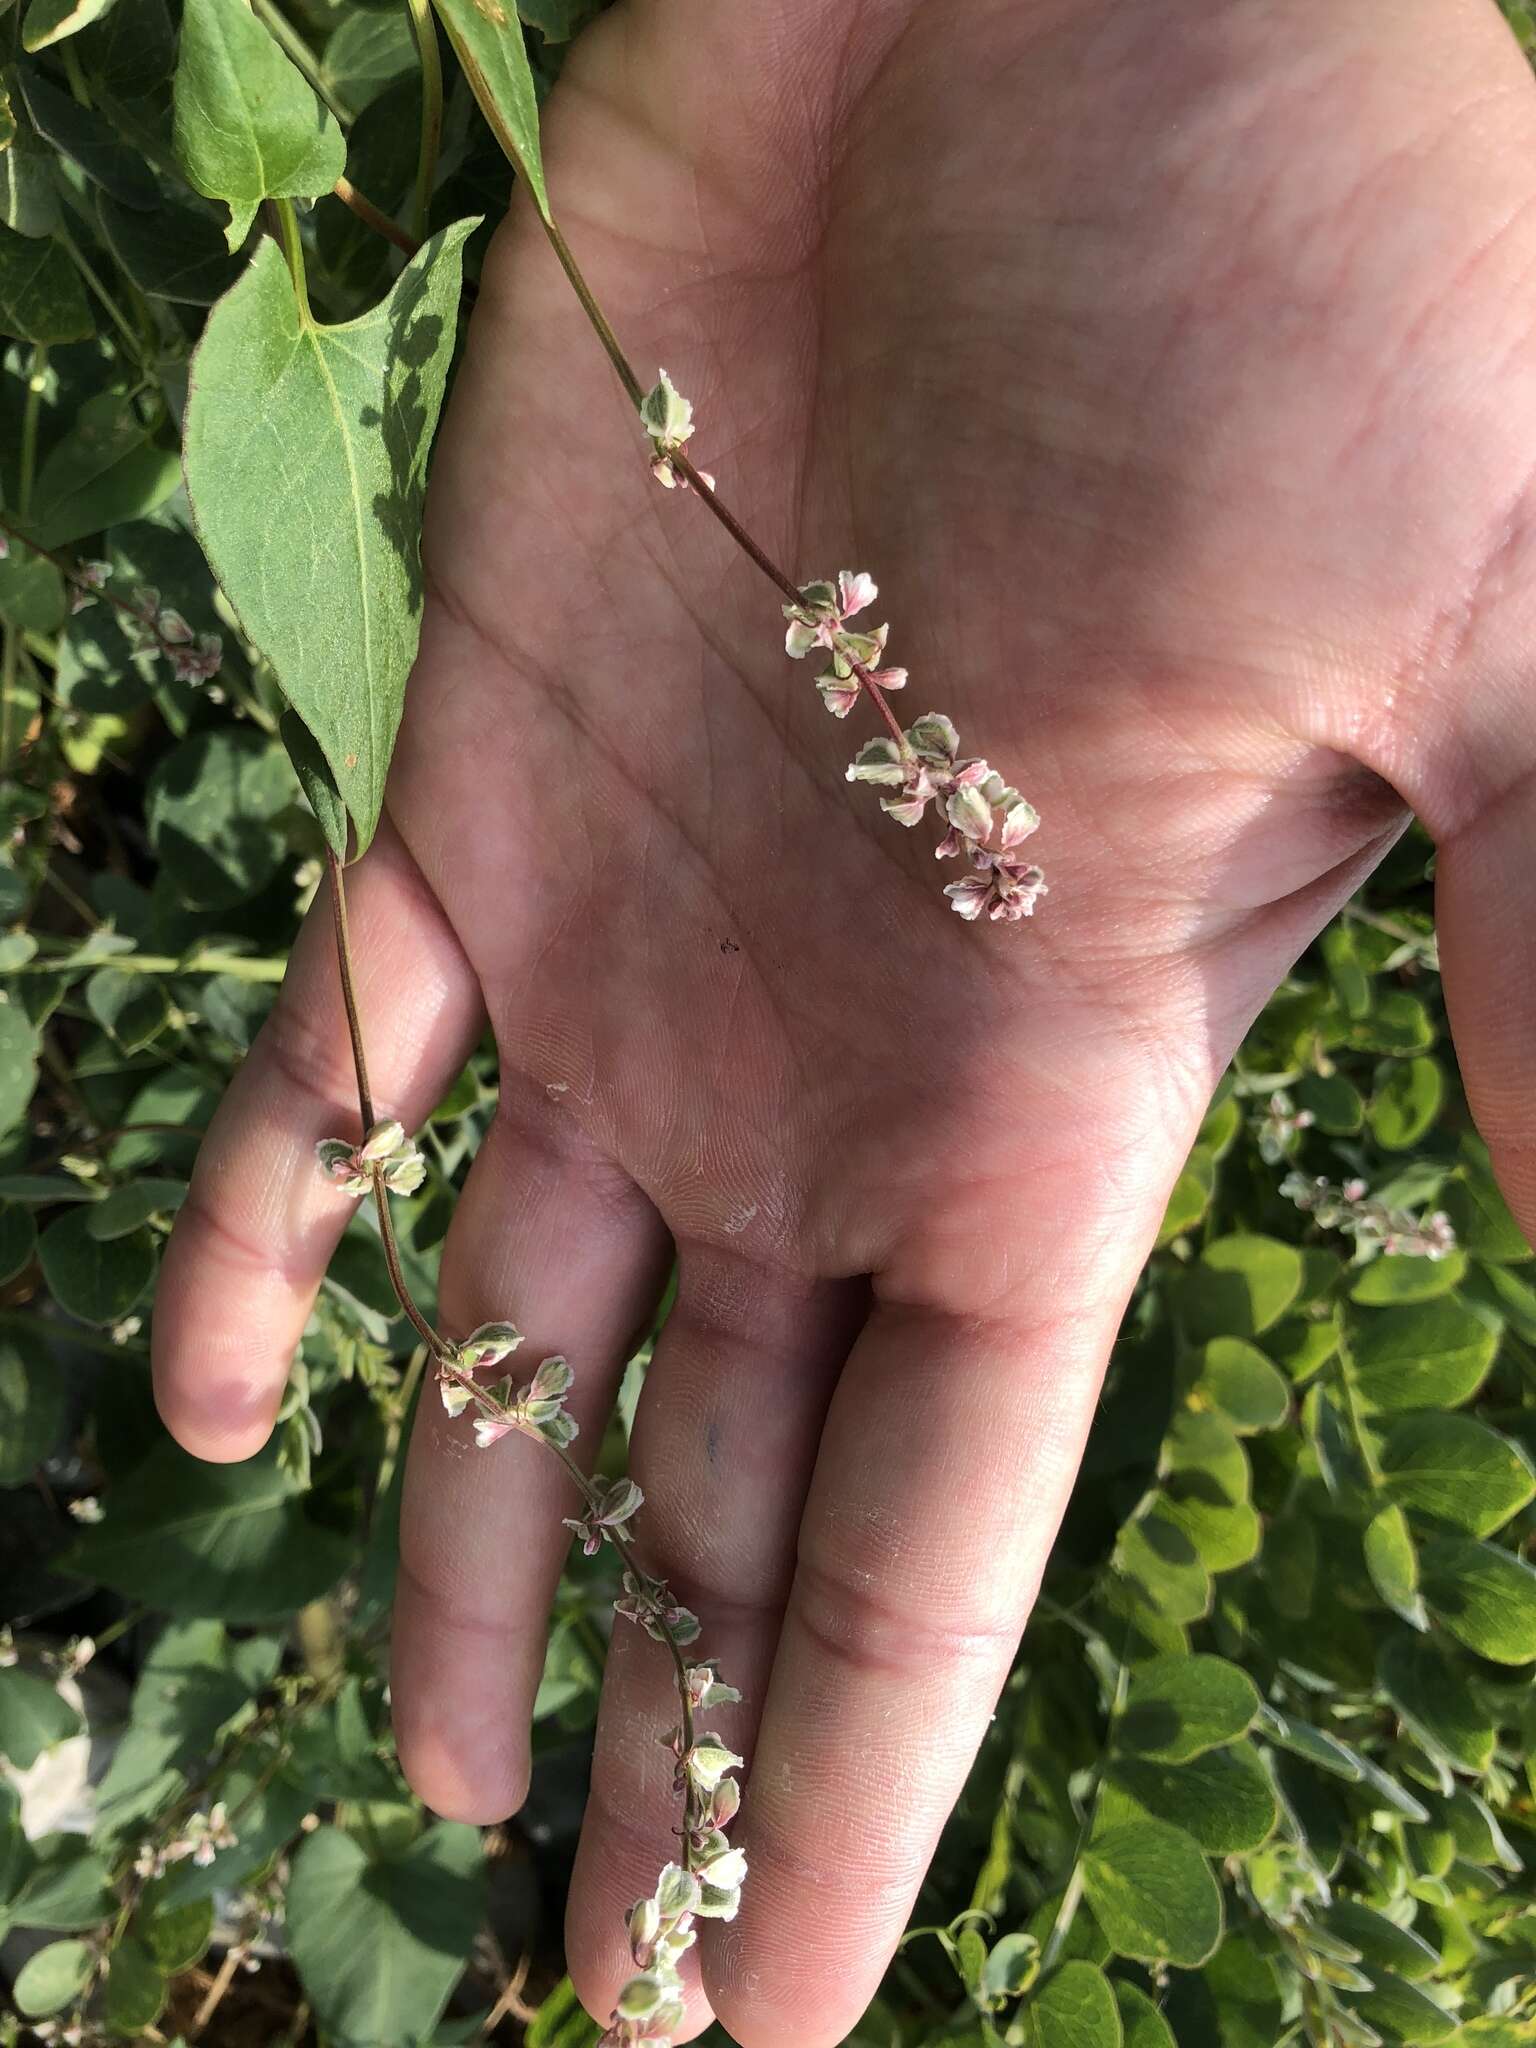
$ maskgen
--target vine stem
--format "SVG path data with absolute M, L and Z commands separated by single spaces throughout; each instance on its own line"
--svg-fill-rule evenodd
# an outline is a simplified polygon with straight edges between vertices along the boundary
M 639 411 L 646 392 L 556 222 L 541 211 L 539 215 L 546 237 L 632 405 Z M 802 602 L 800 589 L 754 537 L 687 456 L 679 449 L 669 460 L 740 549 L 788 603 Z M 905 760 L 912 755 L 906 736 L 872 670 L 850 657 L 849 665 Z
M 443 119 L 443 75 L 431 0 L 406 0 L 419 55 L 422 89 L 422 108 L 417 171 L 412 219 L 414 233 L 419 242 L 426 237 L 431 197 L 441 143 Z
M 351 111 L 337 96 L 327 82 L 322 70 L 310 48 L 273 0 L 251 0 L 252 10 L 267 28 L 315 92 L 342 126 L 348 126 L 353 118 Z
M 308 298 L 305 259 L 295 209 L 291 199 L 277 198 L 270 202 L 274 209 L 278 224 L 281 243 L 291 274 L 302 325 L 306 328 L 314 324 Z
M 370 229 L 389 241 L 410 259 L 417 254 L 421 245 L 418 240 L 395 222 L 343 175 L 337 179 L 333 189 L 333 195 Z
M 373 1164 L 371 1174 L 385 1260 L 393 1290 L 402 1309 L 430 1351 L 441 1373 L 468 1391 L 483 1413 L 505 1421 L 506 1412 L 458 1362 L 457 1349 L 436 1330 L 414 1299 L 405 1276 L 381 1164 Z M 327 853 L 333 910 L 333 925 L 343 1002 L 347 1020 L 364 1135 L 375 1122 L 375 1107 L 369 1080 L 350 938 L 343 863 L 330 848 Z M 514 1421 L 514 1428 L 556 1456 L 589 1508 L 600 1510 L 604 1502 L 600 1489 L 564 1447 L 553 1444 L 529 1424 Z M 681 1711 L 681 1740 L 684 1755 L 694 1744 L 694 1714 L 687 1681 L 687 1659 L 669 1627 L 658 1620 L 674 1666 Z M 625 1567 L 639 1577 L 648 1578 L 631 1541 L 612 1528 L 608 1533 Z M 695 1795 L 690 1784 L 686 1785 L 682 1855 L 684 1868 L 693 1868 L 690 1831 L 696 1817 Z

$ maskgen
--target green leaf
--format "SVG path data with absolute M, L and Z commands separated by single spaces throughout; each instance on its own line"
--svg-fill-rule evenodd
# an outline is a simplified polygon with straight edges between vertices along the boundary
M 13 1000 L 8 990 L 0 987 L 0 1138 L 20 1123 L 37 1083 L 37 1061 L 42 1037 L 20 1000 Z
M 1083 1856 L 1084 1890 L 1101 1932 L 1117 1954 L 1148 1963 L 1194 1968 L 1214 1953 L 1222 1934 L 1222 1895 L 1206 1859 L 1193 1839 L 1180 1829 L 1157 1822 L 1132 1822 L 1111 1829 L 1090 1842 Z
M 1359 1091 L 1343 1074 L 1336 1072 L 1326 1075 L 1304 1074 L 1291 1092 L 1297 1108 L 1309 1112 L 1318 1130 L 1333 1135 L 1349 1135 L 1361 1129 L 1365 1114 L 1365 1103 Z
M 94 333 L 94 324 L 79 276 L 60 246 L 48 240 L 27 240 L 7 227 L 0 227 L 0 333 L 25 341 L 47 345 L 87 339 Z M 0 153 L 1 164 L 13 153 Z
M 1115 1993 L 1104 1973 L 1092 1963 L 1075 1959 L 1064 1963 L 1050 1976 L 1021 2014 L 1026 2048 L 1121 2048 L 1125 2035 Z
M 53 446 L 37 477 L 30 528 L 42 547 L 59 548 L 111 526 L 152 513 L 180 485 L 179 452 L 172 441 L 159 441 L 117 393 L 105 392 L 89 397 L 78 409 L 68 432 Z
M 1458 1856 L 1468 1862 L 1482 1866 L 1496 1866 L 1517 1875 L 1524 1867 L 1523 1861 L 1511 1844 L 1486 1801 L 1467 1787 L 1458 1785 L 1449 1799 L 1442 1803 L 1444 1817 L 1448 1820 Z M 1405 1970 L 1403 1974 L 1416 1974 Z
M 18 89 L 6 90 L 16 134 L 9 146 L 0 150 L 0 225 L 23 237 L 34 238 L 49 236 L 62 220 L 56 152 L 37 136 L 25 114 Z M 81 307 L 87 306 L 82 293 Z
M 354 114 L 361 113 L 393 79 L 415 72 L 419 60 L 408 18 L 402 9 L 377 12 L 360 9 L 344 14 L 325 46 L 323 61 L 324 80 L 340 102 Z
M 174 89 L 174 145 L 177 158 L 191 185 L 207 197 L 230 204 L 229 248 L 238 249 L 248 234 L 257 206 L 266 197 L 311 198 L 330 191 L 345 168 L 345 143 L 335 119 L 243 0 L 185 0 Z
M 18 1331 L 0 1339 L 0 1486 L 23 1485 L 57 1444 L 64 1428 L 66 1410 L 64 1378 L 48 1347 L 31 1332 Z
M 1185 1763 L 1171 1765 L 1119 1756 L 1110 1761 L 1098 1819 L 1106 1828 L 1128 1820 L 1148 1818 L 1165 1821 L 1186 1831 L 1208 1854 L 1223 1855 L 1248 1851 L 1260 1846 L 1276 1825 L 1277 1805 L 1269 1777 L 1255 1749 L 1247 1742 L 1239 1742 L 1206 1751 Z
M 97 210 L 102 232 L 116 260 L 139 290 L 153 297 L 196 306 L 211 306 L 235 281 L 243 268 L 238 257 L 230 255 L 223 230 L 211 213 L 189 203 L 163 203 L 152 211 L 128 207 L 103 193 L 98 195 Z
M 24 1271 L 34 1255 L 36 1246 L 36 1226 L 29 1209 L 17 1203 L 0 1202 L 0 1284 L 7 1283 Z
M 1436 1949 L 1419 1934 L 1404 1928 L 1362 1901 L 1337 1897 L 1323 1914 L 1327 1927 L 1359 1953 L 1368 1969 L 1387 1969 L 1412 1980 L 1430 1975 L 1440 1961 Z
M 146 1048 L 170 1023 L 171 1008 L 164 984 L 154 977 L 105 966 L 92 975 L 85 988 L 85 1001 L 92 1015 L 124 1053 L 131 1055 Z
M 1421 1571 L 1425 1599 L 1436 1618 L 1473 1650 L 1497 1663 L 1518 1664 L 1536 1660 L 1536 1570 L 1507 1551 L 1461 1536 L 1442 1536 L 1423 1545 Z
M 546 221 L 551 218 L 541 159 L 537 101 L 521 25 L 513 8 L 499 0 L 435 0 L 436 7 L 474 97 L 500 146 L 518 170 Z
M 1455 2019 L 1414 1985 L 1386 1971 L 1376 1974 L 1371 1992 L 1345 1994 L 1351 2007 L 1374 2026 L 1384 2029 L 1396 2040 L 1410 2044 L 1434 2044 L 1450 2039 L 1457 2031 Z
M 32 0 L 26 13 L 22 36 L 23 47 L 31 54 L 75 34 L 100 18 L 115 4 L 115 0 Z
M 77 1834 L 52 1834 L 32 1844 L 34 1863 L 22 1885 L 0 1912 L 0 1923 L 55 1932 L 76 1932 L 95 1928 L 116 1908 L 108 1869 L 99 1855 Z
M 0 1668 L 0 1756 L 18 1770 L 27 1770 L 44 1751 L 80 1731 L 81 1723 L 77 1712 L 48 1681 L 17 1666 Z
M 1536 1496 L 1536 1473 L 1524 1449 L 1470 1416 L 1437 1413 L 1401 1418 L 1388 1430 L 1379 1458 L 1385 1484 L 1391 1498 L 1411 1511 L 1446 1522 L 1476 1537 L 1489 1536 Z
M 1350 1291 L 1350 1299 L 1363 1305 L 1380 1306 L 1422 1302 L 1453 1291 L 1467 1273 L 1468 1262 L 1465 1253 L 1458 1249 L 1440 1260 L 1408 1255 L 1379 1255 L 1364 1266 Z
M 1497 1730 L 1490 1715 L 1480 1707 L 1461 1665 L 1446 1655 L 1437 1644 L 1399 1635 L 1384 1643 L 1377 1662 L 1380 1686 L 1408 1729 L 1430 1752 L 1454 1769 L 1480 1774 L 1487 1770 L 1496 1748 Z
M 159 1896 L 149 1895 L 135 1922 L 135 1929 L 161 1972 L 169 1976 L 190 1967 L 202 1958 L 210 1942 L 214 1924 L 214 1907 L 212 1897 L 177 1905 L 166 1905 Z
M 1446 1296 L 1408 1308 L 1387 1308 L 1349 1316 L 1356 1392 L 1369 1410 L 1386 1411 L 1419 1408 L 1452 1408 L 1469 1399 L 1487 1375 L 1498 1346 L 1497 1331 L 1457 1297 Z
M 287 1902 L 287 1939 L 305 1990 L 321 2021 L 345 2043 L 387 2048 L 420 2041 L 436 2023 L 462 1970 L 482 1912 L 483 1854 L 477 1829 L 444 1821 L 431 1828 L 397 1859 L 373 1861 L 352 1837 L 337 1827 L 322 1827 L 307 1839 L 294 1861 Z
M 1446 1186 L 1441 1202 L 1454 1227 L 1458 1244 L 1474 1259 L 1490 1263 L 1517 1263 L 1530 1259 L 1532 1251 L 1488 1170 L 1480 1165 L 1471 1164 Z
M 304 796 L 320 825 L 327 844 L 340 860 L 346 861 L 348 846 L 347 812 L 324 754 L 301 720 L 290 710 L 280 719 L 279 732 Z
M 1198 1262 L 1186 1273 L 1182 1297 L 1182 1311 L 1189 1334 L 1197 1343 L 1225 1336 L 1251 1338 L 1266 1329 L 1282 1315 L 1300 1293 L 1303 1272 L 1301 1256 L 1293 1246 L 1265 1236 L 1239 1234 L 1217 1239 L 1205 1248 Z
M 1389 1150 L 1405 1150 L 1415 1145 L 1438 1117 L 1444 1093 L 1444 1079 L 1440 1067 L 1433 1059 L 1421 1057 L 1389 1064 L 1378 1076 L 1378 1086 L 1369 1106 L 1368 1119 L 1373 1134 L 1380 1145 Z
M 1403 990 L 1379 990 L 1369 1015 L 1352 1024 L 1348 1036 L 1348 1044 L 1360 1050 L 1405 1056 L 1427 1051 L 1434 1042 L 1434 1031 L 1424 1002 Z
M 1400 1506 L 1388 1506 L 1374 1516 L 1363 1534 L 1363 1555 L 1372 1583 L 1386 1605 L 1417 1629 L 1426 1629 L 1429 1621 L 1419 1592 L 1417 1558 L 1407 1520 Z
M 454 338 L 462 243 L 475 224 L 466 220 L 430 240 L 406 269 L 383 304 L 345 326 L 324 327 L 303 321 L 276 244 L 264 242 L 241 281 L 213 311 L 195 359 L 184 450 L 187 484 L 205 551 L 248 636 L 271 663 L 291 705 L 320 745 L 356 827 L 359 854 L 372 838 L 418 636 L 422 594 L 418 539 L 427 460 Z M 274 490 L 273 462 L 302 465 L 302 489 Z
M 1213 1595 L 1212 1579 L 1188 1533 L 1170 1518 L 1158 1502 L 1149 1511 L 1124 1526 L 1119 1533 L 1113 1559 L 1114 1570 L 1157 1613 L 1177 1625 L 1201 1620 L 1210 1612 Z
M 154 206 L 157 194 L 156 182 L 138 151 L 125 143 L 105 119 L 50 82 L 36 65 L 18 65 L 15 77 L 36 132 L 65 157 L 92 183 L 130 205 Z
M 102 1325 L 117 1323 L 131 1311 L 154 1277 L 157 1260 L 154 1240 L 142 1229 L 107 1242 L 96 1240 L 90 1229 L 89 1211 L 78 1207 L 50 1224 L 40 1237 L 38 1250 L 44 1279 L 57 1301 L 68 1313 L 86 1322 Z
M 147 1174 L 142 1180 L 131 1180 L 123 1187 L 113 1189 L 104 1202 L 95 1202 L 85 1213 L 87 1230 L 102 1243 L 113 1237 L 126 1237 L 130 1231 L 138 1230 L 154 1216 L 166 1216 L 178 1209 L 187 1198 L 187 1183 L 182 1180 L 158 1180 Z
M 288 1613 L 328 1590 L 346 1568 L 353 1551 L 349 1538 L 320 1524 L 307 1512 L 302 1489 L 279 1465 L 276 1441 L 256 1457 L 239 1464 L 206 1465 L 164 1442 L 110 1491 L 104 1522 L 82 1532 L 64 1561 L 69 1569 L 176 1616 L 216 1615 L 234 1625 Z
M 1117 1979 L 1112 1986 L 1119 2011 L 1123 2029 L 1124 2048 L 1179 2048 L 1172 2031 L 1157 2005 L 1139 1987 Z
M 1240 1434 L 1277 1428 L 1289 1410 L 1290 1388 L 1286 1378 L 1268 1358 L 1254 1346 L 1236 1338 L 1222 1337 L 1211 1340 L 1205 1347 L 1201 1370 L 1189 1397 L 1193 1406 L 1206 1406 L 1218 1411 Z
M 1351 1748 L 1309 1722 L 1285 1714 L 1266 1702 L 1261 1708 L 1256 1732 L 1324 1771 L 1348 1782 L 1359 1783 L 1364 1775 L 1362 1758 Z
M 281 820 L 296 800 L 294 780 L 284 750 L 266 735 L 246 729 L 211 728 L 183 741 L 161 760 L 149 781 L 146 809 L 150 838 L 184 903 L 195 909 L 228 909 L 254 895 L 276 875 L 288 848 Z
M 1175 1416 L 1161 1452 L 1167 1480 L 1161 1510 L 1189 1535 L 1203 1564 L 1212 1572 L 1225 1572 L 1250 1561 L 1258 1551 L 1261 1534 L 1257 1515 L 1250 1503 L 1251 1477 L 1247 1455 L 1235 1432 L 1217 1415 L 1186 1410 Z
M 163 2008 L 168 1990 L 166 1979 L 149 1949 L 140 1941 L 130 1936 L 117 1944 L 112 1951 L 104 1998 L 104 2014 L 111 2031 L 124 2035 L 138 2034 L 155 2022 Z
M 32 1955 L 17 1974 L 13 1989 L 16 2006 L 23 2015 L 32 2018 L 41 2017 L 60 2011 L 77 1997 L 89 1979 L 94 1958 L 92 1947 L 82 1940 L 72 1939 L 50 1944 Z
M 1133 1669 L 1127 1702 L 1115 1729 L 1115 1745 L 1121 1754 L 1178 1763 L 1236 1739 L 1247 1732 L 1259 1710 L 1261 1700 L 1252 1679 L 1237 1666 L 1213 1655 L 1158 1657 Z
M 49 634 L 58 629 L 67 616 L 68 602 L 62 575 L 54 565 L 41 556 L 19 546 L 0 562 L 0 618 L 19 629 Z
M 543 2000 L 525 2035 L 523 2048 L 592 2048 L 601 2030 L 588 2016 L 581 2005 L 569 1978 L 565 1976 Z

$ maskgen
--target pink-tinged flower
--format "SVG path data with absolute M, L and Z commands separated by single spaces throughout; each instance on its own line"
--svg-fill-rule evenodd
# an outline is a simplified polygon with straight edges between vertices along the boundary
M 199 634 L 193 646 L 173 646 L 164 649 L 176 680 L 194 683 L 208 681 L 218 674 L 222 664 L 222 642 L 219 636 L 211 634 Z
M 673 1600 L 665 1583 L 633 1570 L 626 1570 L 623 1580 L 624 1593 L 614 1604 L 615 1615 L 634 1621 L 658 1642 L 669 1642 L 681 1648 L 697 1640 L 700 1630 L 698 1619 L 692 1612 Z
M 991 834 L 993 818 L 991 806 L 979 789 L 973 786 L 958 786 L 952 790 L 946 801 L 946 815 L 950 823 L 966 839 L 979 845 L 984 843 Z
M 104 586 L 110 573 L 110 563 L 88 560 L 77 563 L 69 574 L 70 612 L 75 615 L 95 603 L 95 593 Z
M 516 1429 L 515 1419 L 509 1416 L 482 1414 L 476 1416 L 473 1426 L 474 1441 L 478 1448 L 488 1448 Z
M 643 1493 L 631 1479 L 622 1478 L 605 1487 L 602 1482 L 594 1482 L 594 1497 L 579 1518 L 563 1518 L 563 1525 L 581 1539 L 584 1555 L 597 1555 L 606 1536 L 609 1540 L 627 1539 L 631 1533 L 627 1524 L 643 1504 Z
M 858 702 L 862 686 L 856 677 L 846 681 L 839 678 L 830 669 L 817 679 L 816 687 L 828 712 L 838 719 L 846 718 Z
M 157 617 L 156 624 L 160 639 L 167 646 L 190 645 L 194 639 L 192 628 L 178 611 L 168 607 L 161 609 Z
M 632 1909 L 628 1921 L 628 1934 L 632 1957 L 638 1967 L 644 1971 L 654 1959 L 656 1943 L 661 1933 L 662 1917 L 657 1900 L 652 1897 L 639 1900 Z
M 743 1759 L 730 1750 L 713 1732 L 699 1735 L 681 1760 L 680 1768 L 695 1789 L 707 1793 L 712 1793 L 727 1773 L 741 1767 Z
M 392 1119 L 375 1122 L 358 1150 L 360 1159 L 370 1163 L 381 1162 L 389 1158 L 404 1145 L 406 1135 L 402 1122 Z
M 8 538 L 0 532 L 0 561 L 7 559 L 10 553 L 10 546 Z
M 319 1142 L 316 1151 L 322 1172 L 339 1191 L 351 1196 L 362 1196 L 372 1191 L 371 1173 L 355 1147 L 340 1139 L 326 1139 Z
M 878 596 L 878 587 L 868 572 L 854 572 L 843 570 L 838 573 L 837 586 L 840 613 L 844 619 L 853 616 L 873 603 Z
M 690 1704 L 696 1712 L 708 1709 L 716 1705 L 738 1703 L 743 1695 L 720 1679 L 716 1660 L 709 1660 L 703 1663 L 686 1668 L 685 1679 Z

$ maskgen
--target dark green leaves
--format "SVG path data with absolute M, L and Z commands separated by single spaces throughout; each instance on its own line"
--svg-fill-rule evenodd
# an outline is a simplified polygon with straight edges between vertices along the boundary
M 482 1854 L 477 1830 L 445 1821 L 431 1828 L 397 1859 L 371 1859 L 351 1836 L 332 1826 L 318 1830 L 305 1843 L 295 1862 L 288 1898 L 288 1931 L 292 1955 L 317 2014 L 345 2048 L 403 2048 L 427 2038 L 461 1972 L 482 1911 Z
M 1116 1953 L 1148 1963 L 1170 1963 L 1189 1969 L 1208 1959 L 1220 1941 L 1223 1923 L 1222 1894 L 1199 1847 L 1183 1830 L 1162 1823 L 1141 1821 L 1115 1826 L 1093 1839 L 1084 1854 L 1084 1891 L 1099 1927 Z
M 230 1623 L 255 1621 L 294 1610 L 328 1589 L 345 1567 L 350 1552 L 346 1541 L 311 1518 L 301 1488 L 278 1464 L 275 1447 L 244 1463 L 218 1466 L 199 1463 L 166 1442 L 112 1490 L 107 1520 L 82 1532 L 68 1558 L 71 1569 L 176 1616 L 214 1615 Z
M 42 1752 L 80 1729 L 79 1715 L 47 1680 L 18 1666 L 0 1667 L 0 1755 L 18 1770 L 27 1770 Z
M 345 146 L 337 122 L 242 0 L 185 0 L 175 84 L 175 145 L 177 157 L 191 184 L 207 197 L 226 201 L 230 206 L 229 247 L 234 250 L 244 241 L 261 199 L 271 196 L 311 198 L 329 191 L 345 167 Z
M 94 331 L 94 323 L 81 281 L 62 247 L 48 239 L 28 239 L 5 227 L 0 227 L 0 333 L 33 343 L 55 344 L 88 338 Z M 7 151 L 0 155 L 0 165 L 12 152 Z
M 242 280 L 213 311 L 196 359 L 185 446 L 186 475 L 201 540 L 245 631 L 270 661 L 294 709 L 317 740 L 356 827 L 359 852 L 372 837 L 417 641 L 422 595 L 418 539 L 427 460 L 455 332 L 461 246 L 474 223 L 464 221 L 426 244 L 380 307 L 345 326 L 321 327 L 303 319 L 277 246 L 263 243 Z
M 150 1233 L 141 1229 L 105 1242 L 91 1233 L 88 1210 L 79 1206 L 56 1218 L 39 1239 L 39 1256 L 45 1281 L 62 1307 L 83 1321 L 107 1326 L 119 1321 L 132 1310 L 154 1276 L 157 1256 Z
M 152 843 L 183 902 L 196 910 L 228 909 L 256 894 L 277 873 L 287 846 L 283 816 L 298 800 L 293 775 L 282 748 L 262 734 L 244 729 L 200 731 L 170 752 L 160 763 L 149 784 L 146 807 Z
M 1100 1970 L 1085 1961 L 1075 1960 L 1062 1964 L 1043 1985 L 1022 2013 L 1023 2039 L 1028 2048 L 1122 2048 L 1125 2035 L 1114 1989 Z

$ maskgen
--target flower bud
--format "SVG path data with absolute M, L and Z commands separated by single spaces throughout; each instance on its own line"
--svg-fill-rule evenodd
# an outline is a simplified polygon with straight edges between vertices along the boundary
M 633 1959 L 641 1969 L 648 1968 L 654 1956 L 654 1948 L 662 1928 L 662 1914 L 656 1898 L 646 1898 L 637 1902 L 631 1911 L 628 1923 L 628 1935 Z
M 714 1733 L 707 1733 L 696 1740 L 684 1760 L 684 1767 L 693 1784 L 701 1791 L 712 1792 L 727 1772 L 740 1767 L 744 1759 L 729 1750 Z
M 699 1881 L 692 1873 L 675 1863 L 668 1863 L 660 1874 L 653 1902 L 662 1921 L 672 1922 L 695 1909 L 699 1894 Z
M 391 1119 L 375 1122 L 359 1150 L 359 1156 L 369 1163 L 382 1162 L 398 1151 L 405 1143 L 405 1129 L 398 1120 Z

